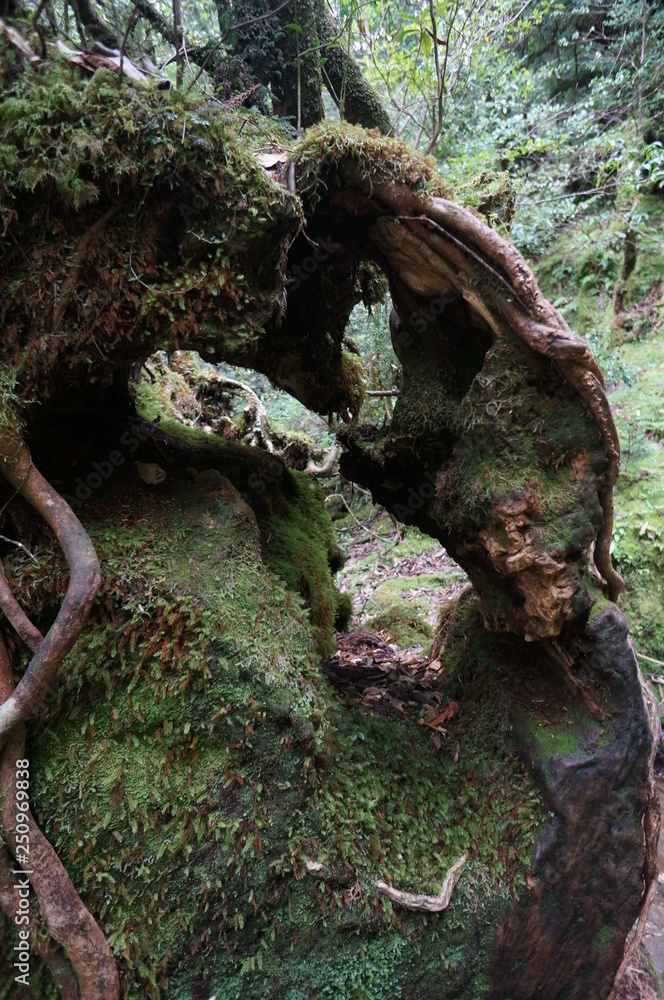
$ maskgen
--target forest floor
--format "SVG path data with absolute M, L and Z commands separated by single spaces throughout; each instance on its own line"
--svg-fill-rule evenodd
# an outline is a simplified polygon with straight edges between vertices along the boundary
M 396 525 L 384 509 L 356 496 L 336 523 L 339 540 L 348 558 L 338 580 L 339 588 L 353 598 L 352 632 L 339 636 L 339 651 L 334 661 L 333 682 L 350 688 L 365 710 L 405 717 L 427 706 L 434 715 L 435 679 L 441 663 L 436 657 L 439 622 L 442 615 L 470 583 L 465 573 L 454 563 L 439 543 L 415 529 Z M 660 1000 L 664 995 L 664 843 L 660 843 L 660 879 L 647 922 L 643 943 L 628 968 L 616 1000 Z M 664 810 L 664 753 L 658 784 Z M 413 681 L 404 683 L 409 673 Z

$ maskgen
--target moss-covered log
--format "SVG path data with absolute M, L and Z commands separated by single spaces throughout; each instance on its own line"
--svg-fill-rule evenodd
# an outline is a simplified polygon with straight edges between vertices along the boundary
M 124 997 L 311 997 L 419 997 L 601 1000 L 608 995 L 629 934 L 653 883 L 657 816 L 649 771 L 653 736 L 624 619 L 610 601 L 621 585 L 607 554 L 619 449 L 600 374 L 586 346 L 541 295 L 530 269 L 504 235 L 459 203 L 432 165 L 398 143 L 347 125 L 313 129 L 294 147 L 267 122 L 220 113 L 181 94 L 135 93 L 101 70 L 86 85 L 57 64 L 23 79 L 0 107 L 2 244 L 0 369 L 3 413 L 19 413 L 35 464 L 74 504 L 100 556 L 103 586 L 47 700 L 28 724 L 33 809 L 117 958 Z M 321 500 L 308 480 L 272 456 L 183 426 L 163 404 L 158 381 L 133 403 L 126 384 L 126 369 L 155 351 L 185 348 L 260 370 L 316 411 L 345 417 L 343 469 L 398 517 L 441 539 L 475 584 L 443 629 L 441 698 L 459 702 L 457 759 L 434 755 L 422 727 L 362 715 L 356 706 L 340 706 L 324 680 L 320 660 L 332 651 L 339 556 Z M 394 304 L 393 341 L 403 367 L 403 386 L 390 425 L 379 428 L 352 423 L 364 395 L 361 366 L 344 348 L 345 323 L 355 302 L 381 292 L 376 270 L 387 276 Z M 24 506 L 14 483 L 0 497 L 6 526 L 38 555 L 38 566 L 15 553 L 4 558 L 10 590 L 47 638 L 66 591 L 68 570 L 45 526 Z M 426 919 L 394 910 L 375 887 L 386 881 L 403 893 L 433 894 L 462 853 L 469 859 L 447 910 Z M 252 153 L 268 128 L 284 150 L 282 184 L 271 177 Z M 46 965 L 35 968 L 36 987 L 46 999 L 53 990 Z M 10 655 L 18 672 L 27 658 L 7 628 Z M 502 227 L 498 214 L 473 190 L 473 203 Z M 6 962 L 0 984 L 13 988 Z M 10 924 L 0 929 L 11 951 Z

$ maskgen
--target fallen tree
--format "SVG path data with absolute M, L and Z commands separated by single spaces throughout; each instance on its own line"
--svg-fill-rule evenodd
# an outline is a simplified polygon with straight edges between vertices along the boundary
M 0 111 L 3 132 L 1 326 L 3 531 L 37 555 L 6 551 L 2 607 L 9 621 L 1 710 L 4 863 L 18 858 L 16 768 L 26 724 L 33 811 L 58 853 L 51 852 L 31 820 L 35 898 L 34 953 L 44 955 L 37 987 L 47 998 L 51 965 L 65 992 L 109 996 L 265 996 L 266 989 L 316 992 L 332 980 L 336 995 L 348 997 L 347 962 L 366 963 L 348 931 L 363 931 L 378 968 L 390 967 L 412 996 L 607 997 L 654 882 L 658 811 L 651 778 L 653 731 L 624 617 L 613 603 L 622 585 L 608 556 L 619 447 L 600 372 L 586 346 L 541 295 L 531 271 L 508 239 L 491 198 L 478 211 L 460 204 L 433 166 L 399 143 L 345 124 L 314 128 L 295 144 L 267 120 L 200 107 L 194 97 L 128 89 L 110 70 L 98 70 L 87 84 L 56 60 L 17 80 L 7 47 L 2 79 L 15 79 Z M 369 739 L 345 754 L 345 739 L 359 717 L 332 700 L 320 664 L 332 651 L 339 600 L 332 579 L 341 559 L 320 497 L 268 449 L 224 441 L 167 415 L 147 420 L 127 389 L 127 371 L 153 352 L 182 350 L 256 369 L 315 411 L 343 419 L 341 473 L 366 487 L 395 517 L 439 538 L 473 581 L 437 654 L 448 671 L 440 691 L 457 695 L 463 767 L 442 769 L 411 733 L 368 719 Z M 404 374 L 392 421 L 383 428 L 357 424 L 364 388 L 359 360 L 343 344 L 353 305 L 383 293 L 386 277 L 394 305 L 391 334 Z M 464 854 L 469 858 L 448 906 L 430 927 L 382 902 L 435 898 L 440 875 Z M 267 128 L 286 165 L 281 184 L 258 161 Z M 10 917 L 0 928 L 11 954 L 11 895 L 3 868 L 0 901 Z M 311 853 L 332 877 L 311 881 Z M 43 945 L 41 922 L 58 945 Z

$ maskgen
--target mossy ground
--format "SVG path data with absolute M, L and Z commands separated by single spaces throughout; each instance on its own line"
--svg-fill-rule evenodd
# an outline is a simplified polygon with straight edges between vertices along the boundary
M 484 631 L 476 602 L 459 611 L 456 646 L 439 693 L 461 705 L 439 750 L 425 726 L 367 715 L 358 706 L 339 703 L 323 679 L 319 661 L 331 648 L 337 600 L 330 570 L 336 555 L 321 498 L 305 479 L 278 469 L 263 456 L 211 443 L 189 429 L 178 437 L 210 462 L 187 481 L 178 469 L 153 488 L 123 475 L 81 512 L 102 559 L 104 582 L 89 622 L 61 672 L 54 696 L 33 721 L 27 750 L 32 764 L 32 805 L 85 900 L 103 925 L 121 967 L 124 997 L 308 998 L 485 997 L 493 929 L 514 895 L 522 892 L 537 834 L 546 816 L 539 794 L 510 746 L 508 710 L 516 684 L 502 646 Z M 25 395 L 48 361 L 26 350 L 41 322 L 41 276 L 64 283 L 79 240 L 122 188 L 133 226 L 128 273 L 126 219 L 113 221 L 92 256 L 99 280 L 47 342 L 54 359 L 70 354 L 80 374 L 99 353 L 106 369 L 110 351 L 118 364 L 173 339 L 234 356 L 254 348 L 267 320 L 279 313 L 285 266 L 283 230 L 297 231 L 303 217 L 300 202 L 266 178 L 223 116 L 208 120 L 186 98 L 120 93 L 113 75 L 98 73 L 87 86 L 60 67 L 52 77 L 11 97 L 2 105 L 2 220 L 24 247 L 25 259 L 9 276 L 19 312 L 9 325 L 4 359 L 17 366 Z M 426 161 L 347 125 L 311 132 L 297 154 L 305 196 L 312 202 L 329 171 L 345 158 L 425 194 L 450 192 Z M 7 562 L 16 592 L 37 621 L 47 627 L 65 589 L 67 574 L 63 560 L 41 542 L 37 569 L 17 557 Z M 435 891 L 450 864 L 464 851 L 470 859 L 447 912 L 427 918 L 394 910 L 375 893 L 378 877 L 409 891 Z M 363 393 L 358 359 L 339 355 L 345 395 L 357 403 Z M 482 456 L 469 454 L 458 492 L 476 482 Z M 177 221 L 182 243 L 163 241 L 182 205 L 199 213 Z M 257 262 L 256 248 L 275 228 L 279 235 Z M 421 415 L 403 413 L 403 428 L 421 430 Z M 150 215 L 144 205 L 156 192 L 167 193 Z M 321 877 L 307 874 L 307 859 L 324 864 Z M 163 432 L 177 432 L 173 414 L 163 416 Z M 501 432 L 509 439 L 514 423 L 505 412 Z M 10 996 L 14 978 L 3 968 L 5 996 Z M 32 980 L 48 999 L 43 970 Z M 486 498 L 472 494 L 477 517 Z M 62 221 L 83 212 L 71 231 Z
M 226 453 L 226 467 L 217 455 L 215 475 L 200 473 L 194 482 L 171 477 L 155 487 L 117 477 L 103 499 L 92 498 L 81 512 L 102 560 L 104 583 L 87 627 L 61 672 L 55 694 L 31 727 L 32 801 L 36 816 L 57 848 L 82 896 L 100 920 L 121 965 L 124 997 L 306 998 L 485 997 L 493 927 L 515 892 L 521 891 L 543 814 L 537 793 L 509 746 L 506 721 L 511 682 L 483 637 L 479 614 L 463 619 L 462 633 L 474 647 L 447 678 L 441 696 L 459 699 L 461 710 L 439 752 L 421 725 L 367 715 L 358 706 L 339 704 L 320 671 L 321 634 L 331 638 L 331 622 L 314 624 L 315 591 L 332 585 L 327 550 L 308 543 L 319 570 L 311 575 L 311 600 L 303 601 L 297 552 L 304 539 L 290 504 L 258 497 L 255 514 L 230 482 L 239 470 Z M 17 558 L 7 563 L 14 586 L 29 612 L 45 626 L 66 585 L 66 566 L 49 547 L 38 547 L 39 569 Z M 400 912 L 378 897 L 373 882 L 384 877 L 402 890 L 435 892 L 450 864 L 465 850 L 471 858 L 448 911 L 434 918 Z M 306 520 L 324 517 L 323 501 L 306 487 Z M 46 974 L 36 968 L 34 982 L 49 997 Z M 307 859 L 324 864 L 320 877 L 306 873 Z M 279 531 L 283 542 L 277 562 L 269 551 Z M 284 480 L 271 485 L 271 494 L 289 494 Z M 266 524 L 270 523 L 274 540 L 265 546 Z

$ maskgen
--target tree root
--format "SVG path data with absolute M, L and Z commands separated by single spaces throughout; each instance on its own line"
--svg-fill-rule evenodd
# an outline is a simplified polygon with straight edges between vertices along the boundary
M 341 447 L 339 443 L 335 442 L 330 449 L 322 465 L 318 466 L 311 460 L 307 465 L 305 471 L 309 474 L 322 477 L 329 477 L 332 473 L 341 451 Z
M 38 647 L 32 660 L 16 688 L 0 706 L 0 741 L 19 723 L 27 720 L 44 701 L 58 668 L 80 633 L 100 583 L 100 571 L 97 556 L 86 532 L 68 505 L 37 471 L 23 442 L 13 434 L 5 434 L 0 439 L 0 471 L 13 487 L 46 521 L 53 530 L 64 551 L 71 573 L 70 583 L 56 620 L 43 641 Z
M 64 953 L 60 947 L 55 946 L 37 932 L 32 934 L 30 947 L 49 968 L 60 991 L 61 1000 L 79 1000 L 78 982 Z M 16 914 L 16 901 L 14 887 L 17 876 L 12 873 L 12 858 L 4 846 L 0 846 L 0 907 L 5 913 L 13 925 Z
M 428 912 L 442 912 L 449 904 L 453 890 L 461 875 L 467 859 L 467 855 L 463 854 L 448 871 L 439 893 L 435 896 L 402 892 L 391 887 L 381 880 L 376 883 L 376 887 L 379 893 L 394 903 L 410 910 Z
M 654 780 L 653 767 L 661 735 L 661 725 L 658 705 L 649 690 L 640 669 L 638 671 L 642 694 L 644 700 L 651 729 L 653 742 L 649 764 L 648 794 L 646 807 L 643 819 L 644 841 L 644 858 L 643 871 L 644 887 L 641 908 L 636 924 L 626 943 L 623 958 L 615 978 L 613 988 L 607 1000 L 616 1000 L 624 976 L 628 968 L 632 963 L 643 938 L 650 906 L 657 888 L 658 868 L 658 840 L 660 829 L 660 806 L 658 792 Z M 636 651 L 633 643 L 630 639 L 630 644 L 635 655 Z
M 596 537 L 594 556 L 595 566 L 606 584 L 609 598 L 615 601 L 625 584 L 612 565 L 610 547 L 613 525 L 613 488 L 618 476 L 620 457 L 619 439 L 605 391 L 602 373 L 584 341 L 572 332 L 565 320 L 540 292 L 532 270 L 515 247 L 466 208 L 442 198 L 423 199 L 402 185 L 377 183 L 354 162 L 348 159 L 344 164 L 344 172 L 351 186 L 364 194 L 374 210 L 387 209 L 394 224 L 402 225 L 426 246 L 428 257 L 437 256 L 430 264 L 440 287 L 454 286 L 481 315 L 490 328 L 497 334 L 502 320 L 533 350 L 549 359 L 564 379 L 580 396 L 600 430 L 606 450 L 608 463 L 598 495 L 603 514 L 603 524 Z M 370 236 L 385 253 L 385 216 L 379 217 Z M 474 287 L 478 278 L 491 281 L 488 293 L 480 299 Z
M 249 401 L 243 412 L 249 428 L 247 432 L 252 437 L 251 444 L 257 447 L 262 443 L 269 454 L 274 454 L 275 450 L 270 433 L 267 411 L 257 394 L 248 384 L 221 373 L 207 370 L 204 374 L 196 370 L 192 371 L 189 352 L 177 352 L 172 356 L 170 367 L 185 378 L 192 386 L 195 393 L 209 388 L 213 393 L 224 392 L 238 393 L 247 397 Z M 253 426 L 249 426 L 253 419 Z
M 53 529 L 65 553 L 71 572 L 70 584 L 57 617 L 45 638 L 31 623 L 12 594 L 3 571 L 0 575 L 0 606 L 19 635 L 33 651 L 33 658 L 16 688 L 5 643 L 0 636 L 0 808 L 5 846 L 20 863 L 37 897 L 41 912 L 52 938 L 63 947 L 78 982 L 77 989 L 63 954 L 41 945 L 44 959 L 52 969 L 65 999 L 80 996 L 88 1000 L 118 1000 L 119 983 L 116 965 L 102 930 L 82 902 L 59 857 L 34 820 L 25 802 L 20 804 L 28 826 L 29 866 L 23 860 L 27 853 L 23 841 L 17 845 L 16 761 L 23 759 L 25 743 L 24 723 L 44 700 L 58 668 L 81 631 L 100 582 L 99 563 L 87 534 L 64 500 L 56 493 L 37 471 L 15 425 L 8 424 L 0 436 L 0 471 L 14 489 L 36 509 Z M 11 905 L 4 880 L 8 872 L 5 851 L 0 856 L 1 906 Z
M 116 966 L 103 932 L 83 903 L 57 854 L 28 811 L 30 866 L 26 873 L 38 899 L 40 909 L 53 939 L 61 945 L 66 953 L 77 978 L 81 996 L 88 1000 L 114 1000 L 119 997 L 119 984 Z M 0 787 L 4 798 L 2 816 L 6 845 L 13 856 L 17 856 L 16 825 L 17 804 L 15 794 L 16 761 L 22 759 L 25 742 L 24 726 L 17 726 L 8 739 L 0 758 Z
M 43 641 L 43 636 L 30 620 L 19 605 L 10 588 L 4 572 L 4 568 L 0 560 L 0 607 L 18 635 L 34 654 Z

